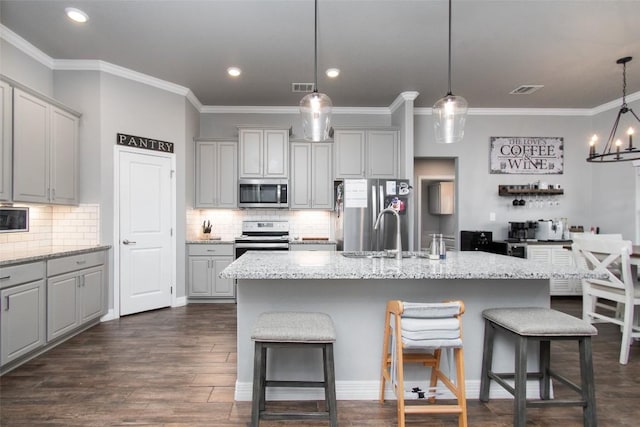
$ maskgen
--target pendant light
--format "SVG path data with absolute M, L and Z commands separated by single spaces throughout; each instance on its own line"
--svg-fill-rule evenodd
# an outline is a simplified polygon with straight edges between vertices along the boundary
M 315 0 L 314 42 L 314 89 L 312 93 L 306 95 L 300 102 L 300 110 L 304 135 L 305 139 L 313 141 L 322 141 L 329 138 L 330 123 L 332 106 L 331 99 L 325 94 L 318 92 L 317 78 L 317 74 L 318 19 L 318 0 Z
M 617 60 L 616 63 L 623 65 L 623 89 L 622 104 L 602 153 L 596 153 L 597 134 L 593 136 L 590 142 L 589 155 L 586 162 L 614 162 L 636 160 L 640 159 L 640 149 L 633 146 L 633 139 L 634 129 L 630 126 L 626 132 L 627 136 L 626 147 L 624 145 L 622 139 L 616 139 L 616 133 L 622 115 L 630 112 L 640 124 L 640 119 L 631 108 L 629 108 L 626 102 L 626 64 L 632 60 L 632 57 L 625 57 Z
M 451 29 L 452 1 L 449 0 L 448 42 L 448 91 L 445 96 L 436 102 L 432 110 L 434 121 L 435 138 L 437 143 L 452 143 L 460 141 L 463 137 L 464 133 L 464 128 L 468 106 L 467 101 L 463 97 L 453 95 L 451 91 Z

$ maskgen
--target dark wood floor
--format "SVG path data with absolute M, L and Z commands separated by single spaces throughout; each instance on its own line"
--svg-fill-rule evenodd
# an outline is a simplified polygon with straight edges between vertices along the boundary
M 230 304 L 193 304 L 185 307 L 160 310 L 126 317 L 96 326 L 0 378 L 0 426 L 247 426 L 250 414 L 249 402 L 234 402 L 233 395 L 236 367 L 235 306 Z M 634 342 L 629 365 L 618 365 L 620 334 L 613 325 L 601 325 L 594 343 L 598 418 L 600 426 L 640 426 L 640 344 Z M 373 401 L 338 401 L 340 426 L 397 426 L 394 400 L 381 405 Z M 469 400 L 469 426 L 512 426 L 511 400 L 499 400 L 484 404 Z M 581 426 L 581 410 L 577 408 L 529 409 L 529 426 Z M 557 369 L 577 379 L 577 353 L 575 343 L 565 344 L 552 343 L 552 362 Z M 457 426 L 456 419 L 449 416 L 408 416 L 408 426 Z M 580 298 L 553 299 L 553 307 L 575 315 L 580 314 Z M 301 426 L 300 422 L 262 422 L 264 426 Z M 323 426 L 327 423 L 309 423 L 304 426 Z M 561 395 L 565 390 L 556 385 L 556 392 Z M 316 406 L 315 401 L 302 404 Z

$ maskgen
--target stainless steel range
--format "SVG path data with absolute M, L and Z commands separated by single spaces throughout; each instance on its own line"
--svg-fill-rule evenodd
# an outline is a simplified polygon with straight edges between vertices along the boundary
M 289 223 L 286 221 L 243 221 L 242 230 L 242 236 L 235 239 L 235 257 L 236 259 L 249 250 L 280 250 L 287 251 L 289 248 Z

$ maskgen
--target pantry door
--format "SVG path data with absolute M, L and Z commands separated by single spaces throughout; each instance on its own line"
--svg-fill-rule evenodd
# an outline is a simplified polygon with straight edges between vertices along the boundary
M 171 285 L 175 264 L 172 256 L 173 186 L 172 160 L 170 156 L 149 152 L 149 154 L 121 150 L 119 154 L 119 248 L 120 316 L 170 306 L 172 302 L 172 289 Z

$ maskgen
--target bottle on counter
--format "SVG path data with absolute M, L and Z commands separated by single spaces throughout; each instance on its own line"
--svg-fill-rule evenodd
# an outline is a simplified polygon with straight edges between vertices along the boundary
M 432 234 L 432 241 L 430 247 L 429 255 L 429 259 L 436 259 L 436 260 L 440 258 L 440 243 L 438 238 L 438 234 Z
M 446 259 L 446 248 L 443 237 L 443 234 L 440 234 L 439 237 L 439 241 L 438 245 L 439 249 L 438 254 L 439 252 L 439 259 L 443 260 Z

